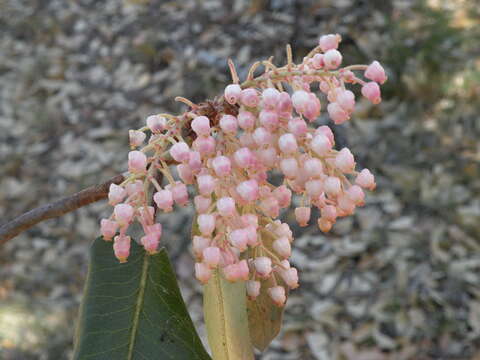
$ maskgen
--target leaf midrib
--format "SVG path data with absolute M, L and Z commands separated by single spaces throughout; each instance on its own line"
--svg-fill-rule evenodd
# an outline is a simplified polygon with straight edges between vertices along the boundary
M 144 299 L 145 294 L 146 282 L 148 273 L 149 261 L 149 256 L 143 254 L 144 261 L 143 261 L 141 277 L 139 288 L 138 298 L 135 306 L 135 310 L 133 318 L 133 322 L 131 330 L 128 352 L 127 356 L 127 360 L 132 360 L 135 342 L 135 340 L 139 325 L 139 320 Z
M 220 311 L 220 316 L 222 324 L 222 330 L 223 330 L 221 335 L 223 339 L 226 358 L 224 359 L 230 359 L 228 342 L 228 337 L 226 334 L 227 331 L 226 326 L 225 316 L 224 301 L 223 290 L 220 279 L 220 275 L 218 271 L 217 272 L 214 278 L 219 291 L 220 307 L 219 305 Z

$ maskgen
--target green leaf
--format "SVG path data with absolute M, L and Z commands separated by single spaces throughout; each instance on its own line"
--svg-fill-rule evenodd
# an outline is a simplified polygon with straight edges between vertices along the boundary
M 247 300 L 247 308 L 249 328 L 250 333 L 254 347 L 261 351 L 265 349 L 278 334 L 281 329 L 284 309 L 284 307 L 280 308 L 273 303 L 267 292 L 267 288 L 274 286 L 272 278 L 262 281 L 261 282 L 261 290 L 259 296 L 254 300 Z
M 270 278 L 265 280 L 261 281 L 261 288 L 259 296 L 253 301 L 247 299 L 247 306 L 249 329 L 252 340 L 253 346 L 262 352 L 279 333 L 282 325 L 284 307 L 279 307 L 274 304 L 267 292 L 268 288 L 275 286 L 273 279 Z M 274 239 L 270 236 L 263 234 L 262 239 L 262 244 L 270 253 L 274 253 L 272 244 Z M 252 258 L 256 256 L 269 256 L 268 252 L 263 254 L 263 250 L 255 249 L 249 249 L 247 255 L 248 257 Z M 276 279 L 278 284 L 288 288 L 281 278 L 277 275 Z
M 254 359 L 253 350 L 250 339 L 246 307 L 246 293 L 245 282 L 230 283 L 215 269 L 210 280 L 204 287 L 204 312 L 208 338 L 214 360 L 250 360 Z
M 80 313 L 74 355 L 74 359 L 104 360 L 111 359 L 119 360 L 148 359 L 210 359 L 203 346 L 195 330 L 180 293 L 174 272 L 164 249 L 152 256 L 146 254 L 143 248 L 132 241 L 131 254 L 127 263 L 120 264 L 113 254 L 112 243 L 97 237 L 91 249 L 91 260 Z

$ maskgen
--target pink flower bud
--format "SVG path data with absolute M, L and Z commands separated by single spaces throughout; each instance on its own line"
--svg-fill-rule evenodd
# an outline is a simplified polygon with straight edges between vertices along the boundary
M 230 244 L 236 248 L 241 252 L 246 251 L 247 247 L 248 240 L 246 231 L 243 229 L 237 229 L 231 231 L 228 237 Z
M 196 139 L 192 144 L 193 149 L 197 151 L 202 155 L 209 155 L 214 153 L 215 149 L 215 139 L 211 136 L 201 136 Z
M 153 198 L 155 202 L 159 209 L 161 209 L 166 212 L 168 212 L 172 211 L 173 201 L 173 196 L 171 191 L 164 189 L 166 190 L 161 190 L 155 193 Z
M 129 257 L 130 251 L 130 247 L 131 239 L 129 236 L 119 235 L 114 238 L 114 243 L 113 245 L 114 253 L 118 260 L 122 263 L 126 262 L 128 257 Z
M 109 188 L 108 198 L 109 200 L 109 204 L 113 206 L 121 202 L 126 197 L 127 193 L 127 191 L 122 187 L 118 185 L 112 183 Z
M 284 175 L 288 178 L 293 179 L 297 177 L 299 173 L 297 160 L 295 158 L 291 157 L 291 158 L 282 159 L 280 162 L 280 168 Z
M 199 227 L 200 233 L 204 236 L 209 237 L 213 232 L 215 228 L 215 216 L 211 214 L 200 214 L 197 219 L 197 222 Z
M 316 96 L 315 94 L 311 93 L 309 93 L 309 101 L 306 106 L 304 113 L 303 113 L 306 118 L 311 122 L 315 121 L 316 119 L 320 114 L 321 109 L 321 105 L 320 101 Z
M 256 257 L 253 262 L 257 275 L 262 278 L 268 278 L 270 275 L 272 271 L 272 262 L 270 258 L 268 257 L 263 256 L 261 257 Z
M 203 263 L 195 263 L 195 277 L 203 284 L 209 283 L 208 282 L 212 275 L 212 271 L 209 267 L 209 266 Z
M 140 146 L 144 141 L 146 137 L 146 135 L 143 131 L 133 130 L 129 130 L 129 138 L 130 146 L 135 147 Z
M 159 242 L 159 237 L 155 234 L 151 233 L 153 234 L 148 234 L 142 237 L 141 239 L 141 243 L 149 254 L 155 254 L 157 251 L 158 246 Z
M 228 217 L 235 215 L 236 211 L 235 205 L 235 201 L 233 198 L 229 197 L 223 197 L 219 199 L 218 199 L 216 204 L 217 208 L 218 211 L 221 216 Z
M 296 152 L 297 152 L 298 148 L 297 142 L 294 135 L 290 133 L 286 133 L 281 136 L 280 137 L 278 141 L 278 145 L 281 151 L 285 154 L 292 154 Z
M 231 84 L 226 87 L 224 92 L 224 96 L 227 102 L 232 105 L 236 104 L 237 102 L 240 98 L 242 91 L 241 87 L 237 84 Z
M 257 106 L 259 102 L 259 98 L 258 94 L 256 90 L 252 88 L 248 88 L 243 90 L 242 90 L 241 94 L 240 99 L 243 104 L 248 107 L 255 107 Z
M 271 194 L 278 200 L 278 204 L 281 208 L 285 208 L 290 206 L 292 194 L 292 192 L 286 185 L 282 185 L 278 187 Z
M 260 124 L 269 130 L 276 130 L 279 124 L 279 119 L 278 114 L 274 111 L 265 109 L 260 112 L 259 117 Z
M 325 179 L 324 184 L 324 190 L 328 196 L 332 196 L 334 197 L 340 194 L 341 190 L 341 182 L 339 178 L 330 176 Z
M 291 245 L 289 239 L 286 237 L 281 237 L 273 242 L 272 246 L 276 253 L 280 255 L 281 257 L 286 258 L 290 257 L 291 253 Z
M 277 111 L 283 116 L 283 114 L 290 114 L 292 110 L 292 101 L 290 96 L 291 95 L 284 91 L 280 93 L 277 107 Z
M 255 117 L 251 112 L 242 110 L 243 111 L 240 111 L 237 117 L 238 123 L 239 126 L 244 130 L 250 130 L 254 128 L 256 118 Z
M 381 102 L 381 96 L 380 89 L 379 85 L 375 82 L 369 82 L 362 86 L 362 87 L 361 91 L 362 95 L 372 102 L 373 104 L 377 104 Z
M 244 228 L 244 229 L 247 239 L 247 244 L 252 247 L 254 247 L 258 245 L 259 243 L 258 241 L 257 230 L 256 230 L 258 226 L 257 227 L 253 225 L 249 225 Z
M 260 146 L 270 144 L 272 143 L 273 139 L 272 133 L 265 128 L 263 127 L 259 127 L 254 131 L 253 136 L 253 138 L 257 145 Z
M 363 191 L 360 186 L 356 185 L 352 185 L 346 192 L 346 195 L 358 206 L 362 206 L 364 203 L 365 195 Z
M 355 166 L 355 163 L 353 155 L 348 148 L 344 148 L 336 155 L 335 160 L 335 166 L 341 171 L 345 173 L 350 173 L 354 170 Z
M 350 114 L 336 102 L 331 102 L 333 103 L 328 104 L 327 109 L 328 112 L 330 117 L 334 122 L 334 123 L 338 125 L 343 123 L 350 119 Z
M 192 170 L 188 164 L 178 164 L 176 168 L 179 176 L 182 181 L 186 184 L 193 184 L 194 182 L 194 175 L 192 171 Z
M 281 270 L 280 274 L 282 278 L 290 289 L 294 289 L 298 287 L 299 286 L 298 281 L 299 280 L 298 275 L 297 269 L 293 267 L 290 268 L 282 271 Z
M 238 125 L 236 117 L 231 115 L 223 115 L 221 118 L 219 123 L 220 127 L 223 131 L 224 132 L 228 134 L 235 135 L 237 131 Z
M 321 126 L 315 130 L 315 135 L 321 134 L 327 137 L 332 145 L 332 146 L 335 144 L 334 137 L 332 130 L 328 126 L 324 125 L 325 126 Z
M 319 159 L 315 158 L 308 158 L 304 163 L 304 169 L 307 176 L 312 178 L 319 177 L 323 174 L 323 165 L 321 161 Z
M 170 148 L 170 154 L 175 161 L 180 162 L 188 162 L 190 157 L 189 156 L 190 150 L 188 146 L 185 142 L 179 142 L 175 144 Z
M 154 223 L 156 224 L 146 226 L 145 231 L 148 234 L 154 234 L 159 240 L 162 234 L 162 225 L 158 223 Z
M 245 147 L 238 149 L 234 154 L 234 159 L 237 165 L 241 168 L 249 168 L 255 165 L 256 159 L 254 154 L 249 148 Z
M 271 196 L 270 196 L 263 199 L 262 200 L 259 205 L 264 214 L 272 218 L 275 218 L 279 216 L 280 207 L 279 206 L 278 201 L 275 197 Z
M 375 189 L 376 185 L 373 174 L 367 169 L 363 169 L 357 176 L 355 182 L 355 183 L 363 188 L 371 190 Z
M 177 182 L 172 186 L 168 186 L 170 191 L 171 191 L 173 199 L 177 204 L 183 206 L 187 205 L 188 201 L 188 192 L 187 188 L 185 184 L 181 182 Z
M 199 175 L 197 178 L 197 183 L 199 191 L 200 194 L 204 196 L 208 196 L 212 193 L 215 188 L 215 179 L 210 175 L 207 174 L 203 175 Z
M 355 204 L 348 196 L 344 194 L 339 197 L 337 206 L 343 213 L 342 215 L 346 216 L 349 215 L 353 214 L 353 213 L 355 209 Z
M 163 117 L 156 115 L 152 115 L 147 117 L 146 122 L 147 126 L 152 132 L 156 134 L 161 132 L 166 129 L 167 120 Z
M 380 84 L 383 84 L 387 79 L 385 72 L 383 68 L 378 61 L 373 61 L 368 67 L 365 71 L 364 76 L 368 79 Z
M 339 67 L 341 65 L 342 61 L 342 56 L 340 52 L 338 50 L 334 49 L 329 49 L 331 50 L 326 51 L 323 58 L 324 63 L 326 68 L 329 69 L 335 69 Z
M 305 110 L 307 106 L 307 105 L 310 101 L 309 93 L 305 91 L 301 90 L 298 90 L 293 93 L 292 98 L 291 96 L 293 106 L 297 112 L 297 113 L 302 114 Z
M 191 127 L 194 132 L 199 136 L 205 135 L 206 136 L 210 135 L 210 120 L 205 116 L 197 116 L 191 123 Z
M 319 40 L 319 44 L 322 51 L 325 52 L 332 49 L 337 49 L 339 44 L 341 40 L 341 36 L 338 34 L 330 34 L 326 35 L 322 35 Z
M 273 109 L 275 109 L 280 99 L 280 93 L 277 89 L 273 88 L 268 88 L 262 91 L 262 104 L 264 108 Z
M 321 231 L 325 233 L 329 232 L 331 229 L 333 225 L 332 222 L 329 221 L 323 218 L 319 218 L 318 221 L 318 226 Z
M 224 156 L 218 156 L 212 160 L 212 166 L 217 176 L 221 177 L 225 176 L 230 175 L 231 169 L 231 163 L 228 157 Z
M 209 238 L 198 236 L 194 236 L 192 240 L 192 248 L 195 255 L 199 258 L 203 256 L 203 250 L 210 246 L 211 239 Z
M 336 101 L 344 110 L 350 113 L 354 110 L 355 104 L 355 95 L 349 90 L 344 90 L 337 94 Z
M 145 154 L 140 151 L 131 151 L 128 155 L 128 164 L 129 172 L 134 173 L 142 173 L 146 171 L 147 162 L 147 158 Z
M 212 202 L 212 201 L 210 197 L 206 197 L 201 195 L 198 195 L 194 197 L 194 202 L 196 210 L 196 212 L 200 214 L 205 213 L 207 212 Z
M 247 295 L 250 300 L 255 300 L 255 298 L 257 298 L 260 293 L 261 283 L 258 281 L 251 280 L 246 282 L 246 287 Z
M 305 187 L 307 194 L 311 197 L 318 197 L 323 191 L 323 184 L 321 180 L 315 179 L 311 179 L 313 180 L 309 180 L 305 183 Z
M 244 181 L 237 185 L 236 190 L 242 199 L 248 202 L 252 202 L 258 199 L 259 195 L 259 188 L 258 183 L 256 180 L 252 179 L 250 180 Z
M 276 150 L 274 147 L 270 146 L 269 147 L 260 149 L 257 152 L 259 160 L 266 166 L 269 167 L 274 167 L 277 163 L 278 159 L 278 155 Z
M 215 246 L 211 246 L 213 247 L 208 247 L 203 250 L 203 261 L 211 268 L 216 268 L 220 261 L 220 249 Z
M 103 237 L 104 240 L 109 241 L 114 237 L 116 233 L 118 228 L 118 224 L 114 221 L 113 221 L 106 219 L 102 219 L 101 222 L 101 233 Z
M 318 54 L 318 53 L 313 56 L 311 63 L 314 69 L 320 69 L 324 67 L 323 54 Z
M 189 155 L 189 160 L 188 164 L 193 174 L 197 174 L 200 170 L 202 165 L 200 152 L 196 151 L 191 151 Z
M 283 307 L 286 301 L 286 297 L 285 290 L 282 286 L 276 286 L 268 289 L 267 292 L 276 306 Z
M 128 225 L 131 221 L 133 217 L 134 213 L 134 210 L 132 206 L 128 204 L 122 204 L 117 204 L 114 208 L 114 216 L 116 221 L 121 228 Z
M 310 144 L 311 149 L 318 155 L 321 156 L 326 156 L 331 150 L 333 145 L 332 144 L 329 139 L 325 135 L 321 134 L 317 134 L 312 140 Z
M 297 137 L 299 137 L 305 135 L 308 131 L 308 127 L 306 123 L 302 118 L 297 117 L 292 119 L 288 122 L 288 127 L 289 131 L 295 135 Z
M 303 227 L 307 226 L 310 219 L 311 213 L 311 208 L 309 207 L 297 207 L 295 210 L 295 214 L 296 220 L 299 224 L 299 226 Z
M 337 211 L 335 206 L 331 205 L 327 205 L 321 209 L 321 217 L 328 221 L 333 223 L 336 221 L 337 215 Z

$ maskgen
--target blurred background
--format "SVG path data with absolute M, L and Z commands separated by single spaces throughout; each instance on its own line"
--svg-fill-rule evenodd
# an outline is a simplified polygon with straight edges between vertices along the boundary
M 360 99 L 353 121 L 334 128 L 339 146 L 349 145 L 361 167 L 369 167 L 377 177 L 378 187 L 354 216 L 339 221 L 331 234 L 323 235 L 314 227 L 294 230 L 298 237 L 291 261 L 300 269 L 301 287 L 290 294 L 282 333 L 258 359 L 384 360 L 395 359 L 480 359 L 480 2 L 473 0 L 316 0 L 204 0 L 161 1 L 149 0 L 0 0 L 0 223 L 25 211 L 104 180 L 125 170 L 128 147 L 127 129 L 141 127 L 147 114 L 183 109 L 172 100 L 179 95 L 198 101 L 216 96 L 229 80 L 225 59 L 233 58 L 243 78 L 251 62 L 275 55 L 274 62 L 283 65 L 285 44 L 291 43 L 297 61 L 316 45 L 319 34 L 341 33 L 344 64 L 368 63 L 377 58 L 386 68 L 390 79 L 383 87 L 383 102 L 375 107 Z M 104 201 L 39 225 L 0 248 L 0 359 L 67 359 L 71 356 L 74 327 L 87 267 L 89 243 L 98 235 L 98 219 L 110 210 Z M 161 220 L 167 230 L 163 239 L 177 268 L 183 295 L 203 337 L 200 285 L 193 281 L 193 262 L 188 250 L 191 209 L 183 209 Z M 325 115 L 319 122 L 331 124 Z

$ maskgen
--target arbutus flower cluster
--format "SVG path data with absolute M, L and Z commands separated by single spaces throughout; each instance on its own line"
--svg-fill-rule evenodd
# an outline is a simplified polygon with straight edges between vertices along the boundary
M 283 306 L 286 300 L 286 287 L 292 289 L 298 286 L 298 271 L 289 264 L 293 235 L 289 225 L 278 220 L 281 210 L 290 207 L 293 196 L 298 196 L 301 206 L 295 208 L 295 217 L 301 227 L 310 223 L 312 205 L 320 210 L 320 217 L 316 220 L 321 231 L 328 233 L 338 218 L 353 214 L 356 207 L 364 204 L 365 190 L 373 190 L 376 186 L 374 177 L 368 169 L 357 171 L 354 157 L 348 148 L 334 150 L 334 136 L 329 126 L 314 127 L 322 109 L 321 101 L 314 91 L 317 86 L 328 102 L 327 112 L 336 125 L 349 120 L 355 106 L 355 94 L 346 86 L 360 85 L 362 95 L 376 105 L 381 101 L 380 87 L 386 80 L 385 69 L 376 61 L 369 65 L 342 66 L 342 54 L 337 50 L 341 37 L 331 34 L 320 37 L 319 44 L 298 65 L 292 62 L 291 49 L 287 46 L 288 63 L 282 67 L 276 67 L 270 61 L 258 62 L 253 65 L 245 82 L 240 83 L 233 64 L 229 61 L 233 82 L 225 88 L 224 95 L 213 102 L 196 105 L 183 98 L 177 98 L 189 106 L 189 110 L 178 116 L 163 114 L 148 116 L 145 127 L 128 131 L 132 150 L 128 155 L 129 175 L 122 184 L 110 186 L 109 202 L 114 208 L 112 215 L 101 221 L 101 232 L 105 240 L 113 240 L 114 255 L 122 262 L 127 261 L 132 240 L 128 233 L 129 226 L 136 220 L 145 232 L 139 241 L 150 255 L 157 251 L 162 233 L 162 225 L 156 222 L 156 209 L 171 212 L 175 205 L 184 206 L 189 203 L 188 185 L 196 191 L 193 200 L 196 211 L 196 233 L 191 241 L 195 258 L 195 275 L 200 282 L 208 283 L 214 269 L 219 268 L 228 281 L 246 281 L 247 296 L 254 300 L 260 293 L 262 280 L 271 279 L 272 286 L 265 290 L 276 305 Z M 274 185 L 270 179 L 275 172 L 284 177 L 280 185 Z M 256 79 L 253 75 L 259 64 L 265 67 L 264 73 Z

